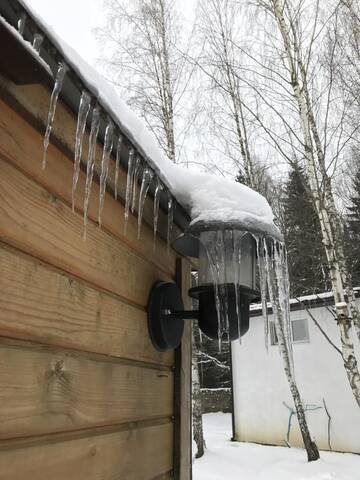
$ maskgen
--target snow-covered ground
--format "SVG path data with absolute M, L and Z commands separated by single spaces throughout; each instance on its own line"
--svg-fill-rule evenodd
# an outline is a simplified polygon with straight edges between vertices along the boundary
M 308 463 L 306 459 L 306 451 L 299 449 L 280 447 L 264 446 L 255 444 L 231 442 L 231 414 L 211 413 L 203 416 L 204 424 L 204 430 L 207 448 L 204 457 L 195 461 L 193 468 L 193 480 L 200 480 L 344 480 L 360 480 L 360 455 L 355 455 L 330 452 L 320 452 L 321 457 L 320 461 Z

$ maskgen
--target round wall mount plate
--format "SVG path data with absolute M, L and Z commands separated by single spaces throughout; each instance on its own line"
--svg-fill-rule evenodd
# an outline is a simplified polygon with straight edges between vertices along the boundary
M 161 351 L 172 350 L 180 345 L 184 327 L 184 320 L 180 319 L 168 318 L 167 314 L 173 311 L 180 311 L 184 310 L 180 289 L 175 283 L 169 283 L 160 281 L 155 283 L 151 291 L 147 309 L 148 317 L 148 323 L 149 335 L 156 350 Z

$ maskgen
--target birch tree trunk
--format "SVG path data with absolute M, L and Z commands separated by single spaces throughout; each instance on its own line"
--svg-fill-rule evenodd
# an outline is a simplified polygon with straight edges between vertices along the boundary
M 360 408 L 360 376 L 351 335 L 352 324 L 359 326 L 360 311 L 351 300 L 353 296 L 350 287 L 347 296 L 345 295 L 346 273 L 342 242 L 341 228 L 331 188 L 331 180 L 327 173 L 323 148 L 316 122 L 309 90 L 309 82 L 298 39 L 298 31 L 292 17 L 288 1 L 270 0 L 269 4 L 281 36 L 294 94 L 298 105 L 299 117 L 303 137 L 304 151 L 310 188 L 316 210 L 320 223 L 324 246 L 329 266 L 331 283 L 335 304 L 337 321 L 340 335 L 342 356 L 350 387 Z
M 102 45 L 102 54 L 101 63 L 111 81 L 122 90 L 122 95 L 132 107 L 138 111 L 156 138 L 161 149 L 171 161 L 176 162 L 184 143 L 191 116 L 183 99 L 190 89 L 192 72 L 187 69 L 184 54 L 180 51 L 189 49 L 191 44 L 190 35 L 186 39 L 183 33 L 186 24 L 181 20 L 176 3 L 170 0 L 143 0 L 139 1 L 117 0 L 104 0 L 105 26 L 96 30 L 99 39 Z M 178 142 L 179 149 L 175 148 Z
M 356 126 L 358 119 L 360 104 L 360 99 L 358 94 L 360 86 L 360 72 L 359 68 L 360 64 L 360 5 L 358 1 L 350 0 L 340 0 L 340 10 L 342 14 L 343 28 L 343 36 L 341 40 L 345 46 L 345 55 L 342 56 L 342 61 L 340 75 L 341 78 L 340 83 L 341 87 L 349 93 L 353 101 L 354 107 L 350 112 L 351 120 Z M 353 319 L 355 329 L 360 343 L 360 313 L 355 303 L 355 296 L 352 288 L 353 282 L 349 278 L 346 291 L 350 307 L 350 312 Z
M 240 156 L 246 184 L 263 195 L 256 177 L 254 157 L 251 153 L 247 133 L 247 126 L 243 108 L 244 104 L 237 75 L 237 65 L 234 54 L 234 44 L 236 40 L 233 35 L 235 9 L 232 2 L 228 0 L 207 0 L 202 3 L 202 17 L 203 27 L 210 45 L 210 50 L 207 60 L 209 71 L 215 87 L 222 92 L 223 97 L 227 99 L 230 106 L 230 116 L 232 123 L 232 128 L 238 147 L 238 152 Z M 286 335 L 283 330 L 284 320 L 281 316 L 280 307 L 275 314 L 278 334 L 279 346 L 283 362 L 283 366 L 295 407 L 301 432 L 309 461 L 317 460 L 319 456 L 318 450 L 310 435 L 301 399 L 291 364 Z M 275 304 L 279 302 L 279 293 L 277 290 L 272 300 Z
M 169 43 L 167 38 L 166 23 L 165 0 L 158 0 L 159 4 L 159 13 L 160 11 L 159 20 L 159 32 L 161 45 L 160 66 L 162 74 L 159 80 L 162 84 L 161 86 L 162 92 L 161 96 L 163 100 L 163 120 L 166 137 L 167 154 L 168 158 L 174 162 L 176 161 L 175 147 L 174 128 L 173 90 L 173 86 L 170 69 L 168 45 Z
M 224 133 L 231 134 L 230 143 L 233 143 L 236 151 L 234 161 L 236 167 L 241 169 L 245 179 L 245 183 L 253 188 L 257 184 L 255 172 L 255 161 L 250 151 L 247 132 L 247 128 L 237 76 L 235 75 L 236 63 L 233 46 L 235 39 L 233 31 L 236 23 L 234 3 L 230 0 L 201 0 L 200 5 L 200 19 L 202 32 L 207 44 L 207 50 L 202 60 L 202 66 L 211 71 L 211 77 L 213 81 L 213 89 L 221 96 L 218 106 L 229 119 L 228 123 L 219 128 Z M 224 138 L 229 139 L 224 134 Z
M 283 366 L 295 407 L 299 426 L 303 441 L 307 454 L 309 462 L 318 460 L 320 457 L 317 446 L 311 437 L 307 422 L 303 403 L 298 389 L 292 364 L 291 339 L 290 332 L 286 332 L 286 323 L 280 303 L 283 292 L 281 293 L 280 276 L 275 273 L 280 264 L 279 259 L 287 260 L 283 256 L 276 258 L 276 247 L 270 256 L 266 255 L 267 260 L 268 282 L 270 299 L 272 304 L 274 316 L 276 333 L 280 352 L 283 362 Z
M 304 407 L 295 379 L 293 372 L 291 370 L 290 365 L 289 354 L 284 336 L 284 332 L 280 322 L 276 322 L 276 331 L 278 338 L 284 365 L 284 369 L 294 403 L 300 430 L 308 457 L 308 461 L 317 461 L 320 457 L 316 443 L 312 440 L 306 419 Z

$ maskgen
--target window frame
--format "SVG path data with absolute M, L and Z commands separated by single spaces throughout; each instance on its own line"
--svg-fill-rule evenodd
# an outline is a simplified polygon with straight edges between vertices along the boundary
M 291 343 L 294 344 L 310 343 L 310 338 L 308 322 L 308 318 L 306 317 L 300 317 L 302 318 L 298 318 L 290 319 L 290 329 Z M 294 340 L 293 326 L 293 322 L 297 322 L 295 321 L 301 321 L 304 323 L 304 327 L 306 334 L 306 338 L 305 338 L 301 340 Z M 276 333 L 275 321 L 270 319 L 269 323 L 269 327 L 270 341 L 271 346 L 276 346 L 279 344 L 278 339 Z
M 291 336 L 292 342 L 293 344 L 310 343 L 310 339 L 308 323 L 308 318 L 306 317 L 303 317 L 299 318 L 291 319 Z M 297 322 L 295 321 L 302 321 L 304 325 L 304 329 L 307 337 L 301 340 L 294 340 L 293 322 Z

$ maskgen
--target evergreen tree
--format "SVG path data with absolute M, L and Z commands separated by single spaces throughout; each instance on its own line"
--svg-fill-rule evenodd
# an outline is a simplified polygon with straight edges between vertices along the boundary
M 347 264 L 353 287 L 354 286 L 360 286 L 360 165 L 353 180 L 353 193 L 350 199 L 350 205 L 348 208 L 346 235 L 347 239 L 346 243 L 347 245 Z
M 288 253 L 288 261 L 290 281 L 291 296 L 297 296 L 322 292 L 330 288 L 328 270 L 322 240 L 319 221 L 310 196 L 305 175 L 303 169 L 299 166 L 297 166 L 290 171 L 288 180 L 286 184 L 283 199 L 283 209 L 284 235 Z
M 248 183 L 242 169 L 239 169 L 239 170 L 236 176 L 235 177 L 235 181 L 239 183 L 241 183 L 248 186 Z

